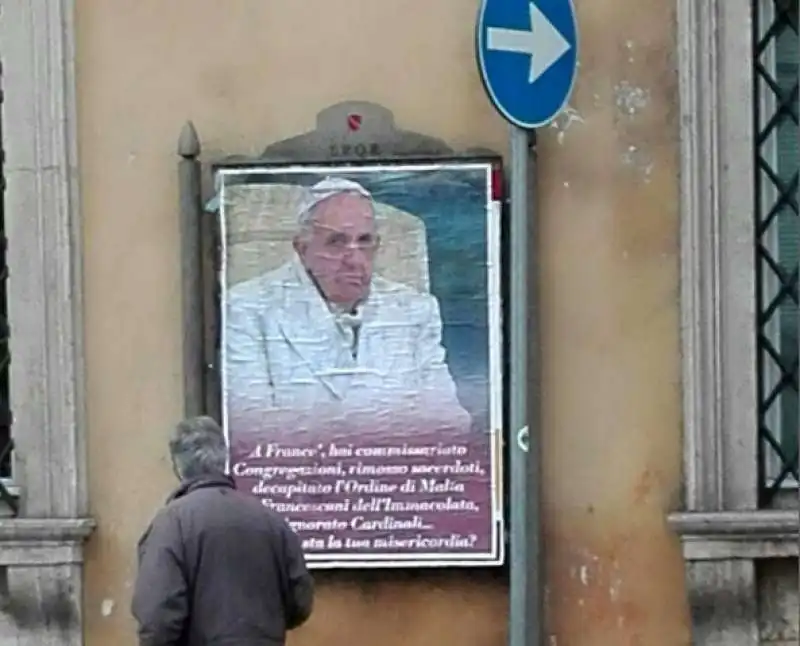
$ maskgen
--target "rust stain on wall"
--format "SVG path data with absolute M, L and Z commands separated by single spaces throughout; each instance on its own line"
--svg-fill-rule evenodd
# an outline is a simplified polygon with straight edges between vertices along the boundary
M 633 501 L 635 505 L 641 505 L 646 503 L 655 490 L 663 489 L 665 484 L 663 475 L 658 471 L 647 467 L 644 471 L 634 487 L 633 494 L 634 494 Z
M 665 536 L 663 527 L 644 526 L 616 535 L 610 525 L 604 525 L 608 531 L 604 535 L 602 523 L 594 527 L 585 525 L 579 529 L 573 526 L 548 535 L 549 630 L 558 646 L 573 646 L 581 644 L 606 644 L 640 646 L 687 646 L 691 644 L 688 610 L 683 592 L 684 569 L 679 543 Z

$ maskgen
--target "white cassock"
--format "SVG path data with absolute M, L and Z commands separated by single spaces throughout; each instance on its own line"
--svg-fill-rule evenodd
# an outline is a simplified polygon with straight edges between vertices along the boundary
M 309 410 L 330 405 L 364 412 L 386 413 L 394 410 L 415 410 L 417 414 L 439 417 L 444 413 L 457 426 L 469 425 L 469 416 L 458 401 L 455 385 L 448 369 L 441 340 L 441 322 L 438 302 L 434 297 L 377 276 L 373 277 L 369 296 L 355 315 L 335 314 L 326 304 L 296 257 L 275 271 L 236 285 L 227 294 L 224 324 L 224 387 L 228 411 Z

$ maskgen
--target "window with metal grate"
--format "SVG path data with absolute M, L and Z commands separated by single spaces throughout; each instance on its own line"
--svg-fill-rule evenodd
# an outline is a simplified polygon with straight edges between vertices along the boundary
M 762 480 L 762 504 L 768 505 L 779 490 L 798 485 L 798 427 L 800 423 L 800 408 L 798 404 L 798 274 L 800 262 L 800 210 L 798 206 L 798 179 L 800 175 L 800 158 L 798 152 L 798 91 L 800 48 L 798 37 L 798 0 L 754 0 L 754 47 L 755 131 L 756 259 L 758 414 Z

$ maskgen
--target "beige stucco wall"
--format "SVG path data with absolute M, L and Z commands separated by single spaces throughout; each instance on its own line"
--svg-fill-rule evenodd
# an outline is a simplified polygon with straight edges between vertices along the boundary
M 91 509 L 100 527 L 88 546 L 86 572 L 86 643 L 90 646 L 135 644 L 127 608 L 134 574 L 134 545 L 140 531 L 173 483 L 165 455 L 164 437 L 181 412 L 181 343 L 175 140 L 186 118 L 195 120 L 207 153 L 256 153 L 268 142 L 312 128 L 316 111 L 342 99 L 367 99 L 393 108 L 400 126 L 445 138 L 456 146 L 482 145 L 505 151 L 506 128 L 485 100 L 473 60 L 473 25 L 477 3 L 460 0 L 308 0 L 304 2 L 249 0 L 77 0 L 81 188 L 85 222 L 86 318 Z M 675 502 L 679 487 L 680 422 L 679 412 L 677 138 L 672 7 L 662 0 L 580 2 L 582 65 L 573 104 L 576 113 L 542 136 L 540 186 L 542 294 L 543 416 L 550 623 L 558 646 L 640 644 L 651 646 L 689 644 L 680 550 L 665 528 L 663 511 Z M 502 644 L 505 635 L 506 589 L 497 576 L 453 573 L 327 577 L 322 581 L 317 615 L 292 643 L 312 645 L 405 644 Z

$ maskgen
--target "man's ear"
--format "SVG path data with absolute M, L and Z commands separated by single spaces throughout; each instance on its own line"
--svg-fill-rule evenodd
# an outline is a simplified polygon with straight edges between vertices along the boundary
M 375 242 L 374 250 L 377 252 L 380 247 L 381 241 L 381 237 L 380 235 L 376 235 Z
M 299 235 L 295 235 L 292 241 L 293 248 L 298 255 L 302 256 L 304 252 L 307 244 L 303 241 Z

